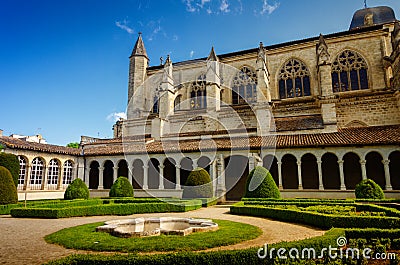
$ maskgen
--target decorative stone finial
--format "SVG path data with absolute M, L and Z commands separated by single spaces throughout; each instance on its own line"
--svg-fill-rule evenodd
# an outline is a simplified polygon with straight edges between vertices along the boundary
M 170 58 L 170 55 L 168 54 L 166 59 L 165 62 L 164 66 L 169 66 L 173 63 L 172 62 Z
M 261 61 L 266 62 L 266 56 L 264 47 L 262 42 L 260 42 L 259 45 L 258 54 L 257 61 L 259 60 L 263 60 Z
M 328 47 L 322 34 L 320 34 L 319 41 L 316 46 L 317 62 L 318 66 L 330 63 L 330 55 L 328 51 Z
M 132 52 L 131 57 L 136 56 L 144 56 L 148 59 L 147 53 L 146 51 L 142 37 L 142 33 L 140 31 L 138 34 L 138 38 L 135 44 L 134 48 Z
M 208 55 L 207 61 L 219 61 L 219 59 L 216 54 L 213 46 L 212 46 L 209 56 Z

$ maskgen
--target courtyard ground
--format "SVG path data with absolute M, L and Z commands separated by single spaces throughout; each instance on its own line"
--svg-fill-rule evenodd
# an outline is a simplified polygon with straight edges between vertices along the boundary
M 0 216 L 0 232 L 1 236 L 0 245 L 0 264 L 41 264 L 50 260 L 59 258 L 76 253 L 94 253 L 92 252 L 74 250 L 51 244 L 45 243 L 44 236 L 65 228 L 90 223 L 116 219 L 122 219 L 136 217 L 169 216 L 180 217 L 195 217 L 235 221 L 250 224 L 258 227 L 264 232 L 260 237 L 234 245 L 214 248 L 205 251 L 233 249 L 242 249 L 252 247 L 259 247 L 266 243 L 274 243 L 282 241 L 292 241 L 322 235 L 325 231 L 307 226 L 276 221 L 269 219 L 255 217 L 231 215 L 229 213 L 229 206 L 223 205 L 206 208 L 202 208 L 198 210 L 184 213 L 163 213 L 141 214 L 126 216 L 108 216 L 80 217 L 61 219 L 45 219 L 13 218 L 9 216 Z

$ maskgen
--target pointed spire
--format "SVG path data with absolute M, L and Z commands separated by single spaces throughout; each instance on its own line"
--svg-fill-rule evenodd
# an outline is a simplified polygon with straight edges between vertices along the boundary
M 219 59 L 216 54 L 213 45 L 209 55 L 207 59 L 207 61 L 219 61 Z
M 144 44 L 142 37 L 142 33 L 140 31 L 138 37 L 138 38 L 135 44 L 134 48 L 132 52 L 131 57 L 136 56 L 143 56 L 147 58 L 148 60 L 148 57 Z
M 258 54 L 257 61 L 260 60 L 265 63 L 266 59 L 266 56 L 264 47 L 262 42 L 260 42 L 259 45 Z
M 168 54 L 166 59 L 165 62 L 164 66 L 167 67 L 173 64 L 172 63 L 172 62 L 170 58 L 170 55 Z
M 328 47 L 325 40 L 324 36 L 321 34 L 320 34 L 318 43 L 317 43 L 316 47 L 317 61 L 319 66 L 321 65 L 328 64 L 330 60 L 330 55 L 328 51 Z

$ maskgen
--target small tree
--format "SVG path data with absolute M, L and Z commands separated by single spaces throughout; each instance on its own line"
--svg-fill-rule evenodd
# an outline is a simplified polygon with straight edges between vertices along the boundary
M 79 148 L 79 143 L 77 142 L 70 142 L 72 143 L 68 143 L 66 146 L 66 147 L 75 148 Z
M 18 196 L 16 187 L 14 184 L 12 176 L 10 172 L 6 167 L 0 166 L 0 205 L 9 204 L 14 204 L 18 202 Z
M 372 180 L 370 179 L 364 179 L 366 180 L 362 180 L 358 185 L 357 183 L 355 190 L 355 194 L 356 198 L 365 199 L 384 199 L 384 193 L 381 187 Z
M 68 186 L 64 194 L 64 198 L 65 200 L 82 199 L 88 199 L 90 194 L 89 191 L 89 190 L 86 185 L 81 179 L 78 178 L 74 180 Z
M 18 185 L 18 181 L 20 170 L 19 160 L 17 156 L 13 154 L 5 153 L 0 153 L 0 166 L 2 166 L 8 169 L 10 172 L 12 176 L 15 187 L 19 186 Z
M 204 169 L 202 168 L 196 168 L 190 173 L 186 182 L 185 185 L 183 193 L 183 197 L 188 198 L 209 198 L 213 196 L 213 192 L 211 180 L 209 173 Z
M 121 176 L 117 178 L 117 179 L 112 186 L 110 190 L 109 195 L 111 197 L 133 197 L 134 195 L 134 193 L 132 185 L 126 177 Z
M 252 170 L 249 174 L 246 183 L 246 191 L 244 197 L 249 198 L 280 198 L 280 192 L 277 186 L 270 173 L 265 167 L 258 166 Z

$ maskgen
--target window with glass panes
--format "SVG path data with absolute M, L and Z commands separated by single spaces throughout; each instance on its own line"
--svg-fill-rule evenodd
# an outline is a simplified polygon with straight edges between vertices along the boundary
M 72 175 L 73 165 L 71 161 L 67 161 L 64 163 L 63 176 L 63 184 L 66 185 L 70 184 L 72 181 Z
M 59 171 L 59 164 L 57 160 L 53 159 L 52 159 L 49 164 L 48 175 L 48 179 L 47 181 L 49 185 L 55 185 L 58 183 Z
M 22 156 L 18 156 L 20 168 L 20 171 L 18 181 L 18 185 L 24 185 L 25 181 L 26 172 L 27 166 L 27 160 L 23 157 Z
M 37 157 L 32 162 L 30 178 L 30 184 L 34 184 L 32 185 L 38 184 L 38 185 L 42 184 L 43 174 L 44 169 L 44 165 L 43 160 Z
M 235 105 L 252 103 L 257 101 L 257 93 L 256 89 L 257 85 L 257 77 L 255 71 L 254 71 L 248 67 L 242 67 L 242 69 L 237 73 L 233 79 L 232 96 L 232 104 Z
M 204 73 L 197 78 L 195 82 L 192 83 L 190 93 L 190 105 L 191 109 L 202 109 L 207 107 L 206 96 L 206 77 Z
M 311 94 L 310 77 L 310 73 L 306 65 L 302 61 L 295 59 L 291 59 L 286 62 L 284 66 L 281 68 L 279 76 L 279 94 L 281 99 L 301 97 L 306 96 L 310 96 Z

